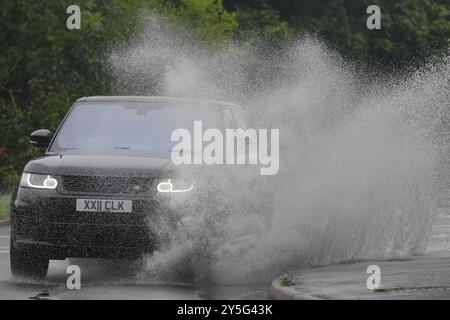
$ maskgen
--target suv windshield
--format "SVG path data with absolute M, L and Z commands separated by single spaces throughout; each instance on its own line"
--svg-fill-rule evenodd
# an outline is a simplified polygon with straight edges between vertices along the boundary
M 85 102 L 76 104 L 69 114 L 59 131 L 49 151 L 58 151 L 74 149 L 85 149 L 106 150 L 121 149 L 143 151 L 170 151 L 175 143 L 170 140 L 173 129 L 184 128 L 193 133 L 193 125 L 195 120 L 201 120 L 203 124 L 203 130 L 210 128 L 222 128 L 222 122 L 221 107 L 201 104 L 196 106 L 155 102 L 122 102 L 118 103 L 94 102 Z

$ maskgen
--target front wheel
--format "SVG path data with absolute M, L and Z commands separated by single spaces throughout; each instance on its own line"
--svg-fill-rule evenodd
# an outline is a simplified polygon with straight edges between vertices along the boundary
M 10 249 L 10 260 L 11 272 L 13 276 L 17 277 L 21 277 L 37 279 L 44 279 L 47 275 L 49 263 L 49 259 L 44 255 L 25 249 L 19 249 L 15 247 L 12 239 L 11 238 Z

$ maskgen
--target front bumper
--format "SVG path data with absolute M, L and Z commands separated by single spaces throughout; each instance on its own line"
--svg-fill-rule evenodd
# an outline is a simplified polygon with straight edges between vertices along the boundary
M 11 223 L 11 232 L 13 244 L 18 249 L 28 249 L 40 251 L 51 259 L 63 259 L 70 257 L 117 258 L 136 256 L 145 252 L 151 252 L 160 247 L 162 241 L 158 223 L 164 214 L 164 222 L 174 225 L 174 216 L 168 209 L 162 210 L 161 204 L 153 198 L 145 199 L 133 197 L 129 195 L 116 196 L 96 195 L 91 197 L 87 195 L 77 196 L 60 194 L 55 190 L 47 190 L 23 188 L 19 188 L 12 206 Z M 133 213 L 82 212 L 76 212 L 76 198 L 129 199 L 133 201 Z

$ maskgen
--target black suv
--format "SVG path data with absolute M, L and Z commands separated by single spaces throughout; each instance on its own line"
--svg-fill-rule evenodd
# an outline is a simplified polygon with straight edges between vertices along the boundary
M 30 140 L 33 145 L 46 152 L 43 156 L 32 160 L 25 166 L 20 183 L 12 194 L 10 263 L 13 275 L 27 276 L 41 278 L 45 277 L 50 259 L 65 259 L 69 257 L 116 258 L 137 259 L 145 252 L 152 252 L 160 246 L 160 234 L 151 228 L 152 220 L 163 214 L 169 218 L 173 214 L 158 198 L 158 191 L 164 191 L 170 178 L 174 178 L 175 170 L 170 157 L 172 143 L 170 139 L 172 131 L 177 128 L 188 128 L 196 120 L 202 120 L 204 127 L 221 128 L 233 126 L 237 128 L 248 127 L 241 107 L 225 102 L 160 97 L 129 97 L 84 97 L 76 101 L 62 122 L 53 138 L 50 131 L 43 129 L 32 132 Z M 194 186 L 184 181 L 187 185 L 177 186 L 181 191 L 190 192 Z

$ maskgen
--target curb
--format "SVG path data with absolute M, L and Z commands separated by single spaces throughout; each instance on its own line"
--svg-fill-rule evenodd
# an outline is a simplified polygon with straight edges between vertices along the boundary
M 309 294 L 300 292 L 293 288 L 294 287 L 282 286 L 280 284 L 280 278 L 278 277 L 272 282 L 271 286 L 270 295 L 272 299 L 277 300 L 321 300 L 320 298 Z
M 5 220 L 0 220 L 0 226 L 6 226 L 10 224 L 10 220 L 8 219 L 3 219 Z

